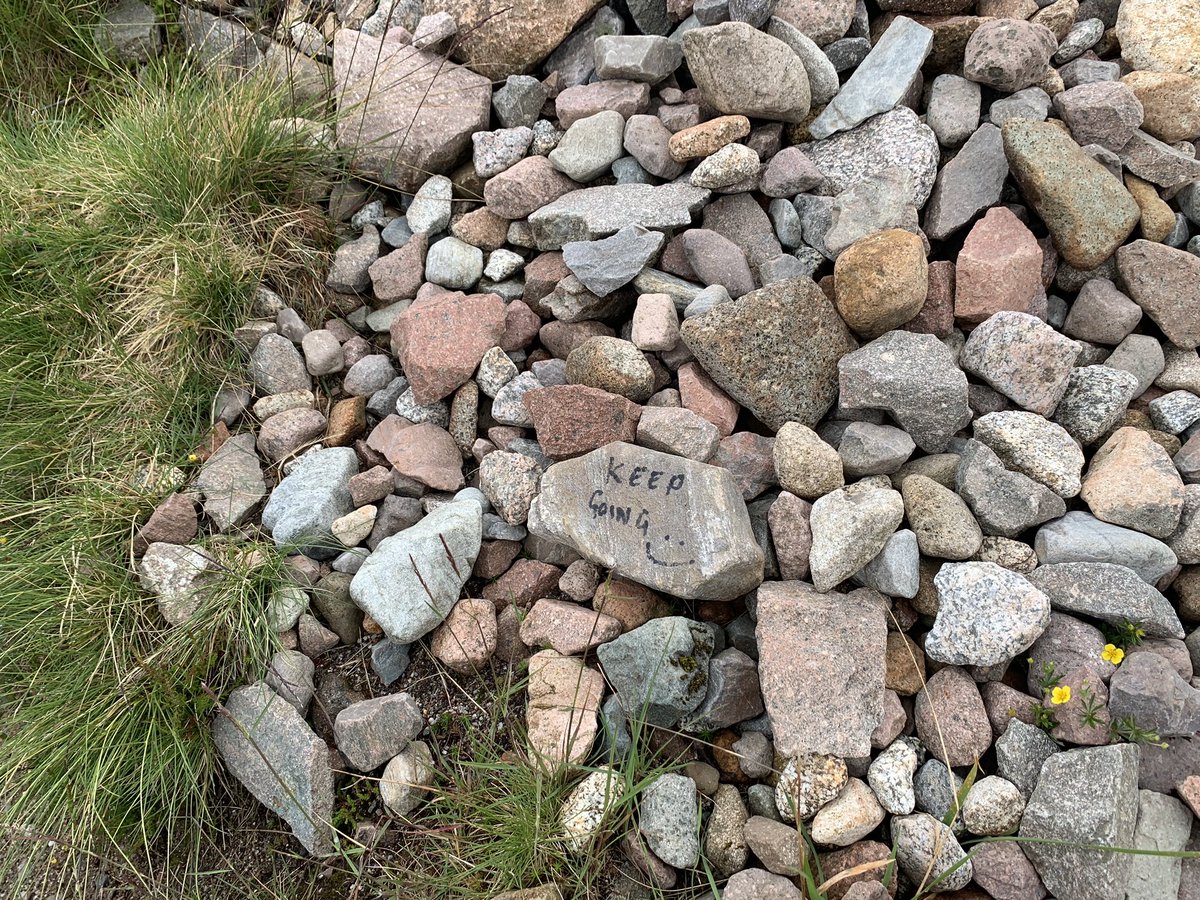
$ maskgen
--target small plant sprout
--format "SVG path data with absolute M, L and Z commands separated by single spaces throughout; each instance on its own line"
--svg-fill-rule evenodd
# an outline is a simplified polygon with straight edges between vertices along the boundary
M 1140 645 L 1146 636 L 1146 632 L 1140 623 L 1125 619 L 1119 623 L 1112 625 L 1102 626 L 1102 630 L 1108 643 L 1105 648 L 1106 652 L 1109 646 L 1121 651 Z M 1118 664 L 1119 660 L 1108 660 Z
M 1103 710 L 1103 704 L 1099 702 L 1089 684 L 1085 681 L 1080 688 L 1080 721 L 1083 726 L 1091 728 L 1100 725 L 1100 715 Z

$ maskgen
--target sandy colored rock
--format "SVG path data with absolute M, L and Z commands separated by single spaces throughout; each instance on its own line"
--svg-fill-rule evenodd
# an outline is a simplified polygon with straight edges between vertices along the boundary
M 604 690 L 604 679 L 600 672 L 585 666 L 581 658 L 563 656 L 552 650 L 543 650 L 530 657 L 528 696 L 526 718 L 531 745 L 543 765 L 552 770 L 562 763 L 578 763 L 587 756 L 598 731 L 597 713 Z
M 838 312 L 854 332 L 869 339 L 876 337 L 901 325 L 917 314 L 923 305 L 928 291 L 928 266 L 921 238 L 902 229 L 888 229 L 859 240 L 840 255 L 835 263 L 835 295 Z

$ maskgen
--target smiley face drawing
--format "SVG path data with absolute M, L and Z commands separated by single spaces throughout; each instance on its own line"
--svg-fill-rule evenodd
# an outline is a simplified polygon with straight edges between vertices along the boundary
M 686 541 L 682 540 L 673 541 L 668 533 L 663 536 L 662 542 L 656 553 L 651 541 L 647 540 L 645 544 L 645 551 L 646 557 L 653 565 L 663 567 L 672 568 L 695 565 L 695 558 L 684 559 L 679 558 L 679 554 L 687 554 Z

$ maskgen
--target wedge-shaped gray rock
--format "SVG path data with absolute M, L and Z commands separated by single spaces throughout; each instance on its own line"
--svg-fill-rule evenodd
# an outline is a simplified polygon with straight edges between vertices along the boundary
M 1084 847 L 1102 846 L 1132 849 L 1138 805 L 1139 748 L 1131 743 L 1066 751 L 1050 756 L 1043 765 L 1038 782 L 1023 815 L 1018 836 L 1031 840 L 1020 845 L 1033 863 L 1048 891 L 1059 900 L 1123 900 L 1129 880 L 1133 856 L 1127 853 L 1111 853 Z
M 350 593 L 355 603 L 378 622 L 388 637 L 403 644 L 417 640 L 442 623 L 458 599 L 462 586 L 470 576 L 481 545 L 482 533 L 481 507 L 474 500 L 464 499 L 440 507 L 416 524 L 383 540 L 365 560 L 351 582 Z
M 840 407 L 848 410 L 877 409 L 887 411 L 926 453 L 939 453 L 945 450 L 954 434 L 971 421 L 966 375 L 956 366 L 952 352 L 933 335 L 893 330 L 838 361 Z
M 601 297 L 607 296 L 632 281 L 650 261 L 656 257 L 666 238 L 661 232 L 652 232 L 639 225 L 631 225 L 623 228 L 607 239 L 567 243 L 563 247 L 563 262 L 588 290 Z
M 964 442 L 956 472 L 956 490 L 971 509 L 985 534 L 1014 538 L 1026 529 L 1062 516 L 1067 509 L 1061 497 L 1022 473 L 1008 470 L 993 450 L 979 441 L 969 440 Z
M 1177 565 L 1177 557 L 1167 544 L 1140 532 L 1103 522 L 1085 512 L 1071 511 L 1060 518 L 1043 526 L 1035 535 L 1035 548 L 1040 564 L 1046 566 L 1058 563 L 1110 563 L 1128 567 L 1149 585 L 1154 585 Z
M 803 121 L 810 111 L 811 97 L 807 73 L 800 59 L 787 44 L 743 22 L 727 22 L 715 26 L 695 28 L 683 35 L 683 50 L 691 75 L 706 101 L 720 113 L 793 122 Z
M 692 215 L 706 203 L 710 192 L 684 183 L 654 185 L 632 183 L 595 187 L 569 192 L 529 215 L 529 223 L 537 248 L 544 250 L 555 250 L 572 241 L 591 241 L 613 234 L 630 225 L 640 225 L 648 229 L 661 229 L 687 227 L 691 224 Z
M 573 460 L 556 463 L 543 474 L 539 493 L 530 510 L 528 526 L 533 534 L 569 545 L 588 560 L 656 590 L 687 599 L 731 600 L 757 587 L 763 578 L 764 554 L 755 539 L 742 495 L 728 470 L 617 441 Z
M 674 726 L 683 716 L 699 707 L 706 695 L 708 666 L 714 646 L 713 632 L 703 624 L 678 615 L 654 619 L 597 648 L 597 656 L 627 718 L 665 727 Z
M 932 659 L 952 665 L 989 666 L 1007 662 L 1028 648 L 1044 632 L 1050 621 L 1050 602 L 1044 593 L 1019 574 L 988 561 L 944 564 L 934 579 L 939 604 L 934 625 L 926 637 L 925 652 Z
M 910 89 L 932 47 L 933 31 L 904 16 L 895 19 L 821 114 L 809 127 L 814 138 L 823 139 L 834 133 L 855 127 L 874 115 L 892 110 Z
M 1117 625 L 1127 620 L 1139 624 L 1149 637 L 1183 639 L 1185 631 L 1169 600 L 1151 585 L 1142 580 L 1135 571 L 1125 566 L 1101 562 L 1067 562 L 1040 566 L 1029 576 L 1029 580 L 1047 595 L 1053 608 L 1086 616 Z
M 713 380 L 768 427 L 776 431 L 790 420 L 812 427 L 823 417 L 836 400 L 838 361 L 855 346 L 853 337 L 825 294 L 808 278 L 793 278 L 747 293 L 735 303 L 718 305 L 706 313 L 686 319 L 681 327 L 681 339 Z
M 227 768 L 259 801 L 288 822 L 299 841 L 315 856 L 332 853 L 333 776 L 329 748 L 313 731 L 293 706 L 260 681 L 234 690 L 224 704 L 223 713 L 214 719 L 213 730 L 214 742 Z
M 773 731 L 776 751 L 787 758 L 803 753 L 818 753 L 844 757 L 861 757 L 871 755 L 871 736 L 883 718 L 887 627 L 883 602 L 869 590 L 845 595 L 822 595 L 803 582 L 766 582 L 758 590 L 756 639 L 759 647 L 759 674 L 764 702 Z
M 212 519 L 218 531 L 223 532 L 242 523 L 253 508 L 266 494 L 266 486 L 255 446 L 255 436 L 248 432 L 229 437 L 203 465 L 196 479 L 195 488 L 203 496 L 205 513 Z
M 942 240 L 968 224 L 981 212 L 999 203 L 1001 196 L 1001 189 L 1009 171 L 1000 129 L 994 125 L 985 123 L 971 135 L 956 156 L 943 167 L 938 175 L 925 210 L 924 231 L 931 240 Z
M 810 514 L 812 541 L 809 560 L 812 581 L 817 591 L 827 592 L 860 570 L 881 552 L 902 521 L 904 513 L 903 501 L 899 491 L 878 487 L 865 481 L 829 493 L 816 500 Z
M 350 29 L 340 29 L 334 36 L 333 54 L 335 90 L 338 108 L 337 143 L 352 152 L 352 168 L 400 190 L 415 191 L 431 174 L 445 172 L 469 149 L 472 133 L 487 130 L 491 104 L 490 79 L 435 54 L 392 40 L 378 39 Z
M 271 533 L 276 545 L 296 547 L 303 554 L 318 559 L 331 559 L 345 549 L 331 533 L 332 522 L 355 509 L 348 485 L 349 479 L 359 471 L 358 459 L 353 448 L 340 447 L 323 449 L 305 454 L 272 492 L 262 513 L 262 525 Z

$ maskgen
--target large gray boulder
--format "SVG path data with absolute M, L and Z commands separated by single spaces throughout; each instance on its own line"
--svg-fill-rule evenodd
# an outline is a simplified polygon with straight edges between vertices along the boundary
M 1043 765 L 1038 782 L 1023 814 L 1019 836 L 1030 840 L 1021 844 L 1049 892 L 1059 900 L 1123 900 L 1130 879 L 1133 857 L 1127 853 L 1112 853 L 1085 847 L 1133 848 L 1138 805 L 1139 748 L 1131 743 L 1071 750 L 1050 756 Z
M 292 704 L 278 695 L 263 681 L 233 690 L 213 724 L 214 743 L 226 767 L 259 801 L 287 821 L 299 841 L 314 855 L 326 855 L 333 852 L 331 819 L 333 810 L 333 780 L 329 748 L 313 731 Z
M 272 535 L 276 546 L 292 548 L 315 559 L 332 559 L 345 549 L 332 534 L 331 528 L 333 521 L 355 509 L 348 485 L 350 478 L 359 472 L 358 458 L 351 447 L 321 449 L 304 455 L 271 494 L 262 512 L 262 524 Z
M 430 632 L 444 621 L 458 599 L 463 585 L 469 577 L 480 549 L 482 537 L 482 509 L 475 500 L 463 499 L 438 508 L 416 524 L 381 541 L 355 574 L 350 586 L 351 599 L 377 621 L 389 638 L 401 643 L 410 643 Z
M 530 508 L 528 527 L 533 534 L 569 545 L 588 560 L 656 590 L 687 599 L 731 600 L 756 588 L 763 578 L 764 554 L 755 539 L 742 495 L 728 470 L 617 441 L 576 459 L 556 463 L 542 475 L 540 493 Z

